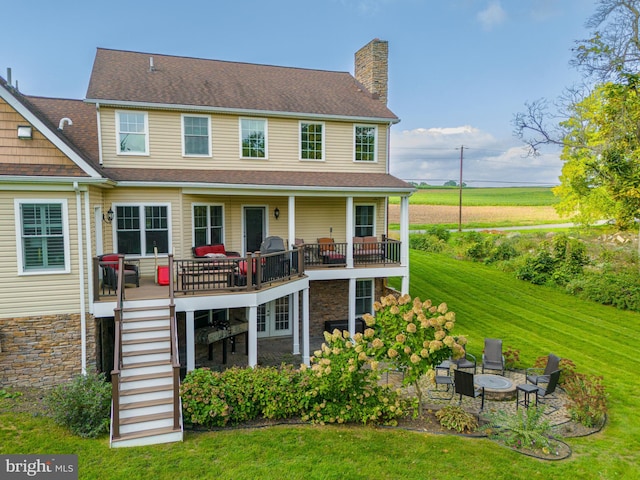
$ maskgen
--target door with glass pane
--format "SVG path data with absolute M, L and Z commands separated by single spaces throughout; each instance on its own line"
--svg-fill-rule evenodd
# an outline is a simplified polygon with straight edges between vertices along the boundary
M 244 207 L 244 225 L 245 247 L 245 253 L 260 251 L 260 245 L 264 239 L 265 225 L 265 207 Z
M 257 334 L 258 338 L 267 337 L 283 336 L 291 334 L 291 326 L 289 310 L 289 297 L 285 296 L 270 302 L 263 304 L 258 307 L 257 330 Z

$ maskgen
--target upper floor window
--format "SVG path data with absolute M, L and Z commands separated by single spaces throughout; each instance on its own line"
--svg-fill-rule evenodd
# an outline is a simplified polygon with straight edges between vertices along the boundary
M 241 141 L 241 157 L 246 158 L 267 158 L 267 121 L 262 119 L 240 119 Z
M 154 254 L 154 247 L 158 248 L 158 253 L 169 254 L 169 221 L 167 205 L 121 205 L 116 207 L 116 232 L 117 252 L 122 254 L 149 255 Z
M 183 139 L 183 156 L 210 156 L 211 135 L 210 126 L 210 119 L 208 116 L 196 115 L 182 115 Z
M 356 125 L 355 128 L 354 157 L 355 161 L 359 161 L 376 162 L 376 148 L 377 126 L 370 126 Z
M 116 121 L 117 139 L 118 143 L 117 150 L 118 154 L 143 155 L 147 155 L 149 151 L 148 138 L 148 122 L 147 113 L 141 113 L 120 111 L 116 113 Z
M 324 146 L 323 123 L 314 123 L 300 122 L 300 159 L 317 160 L 324 160 Z
M 220 205 L 193 205 L 194 246 L 217 244 L 224 243 L 223 230 L 223 207 Z
M 27 200 L 23 201 L 15 199 L 15 205 L 19 243 L 17 244 L 19 273 L 40 272 L 70 272 L 68 220 L 66 200 Z
M 375 209 L 374 205 L 355 205 L 355 236 L 360 237 L 371 236 L 375 236 Z

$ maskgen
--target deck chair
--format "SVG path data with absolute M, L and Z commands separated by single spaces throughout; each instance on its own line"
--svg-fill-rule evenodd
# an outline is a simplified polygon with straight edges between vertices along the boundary
M 477 361 L 475 356 L 467 352 L 465 346 L 462 346 L 464 352 L 464 356 L 456 360 L 452 360 L 455 364 L 457 368 L 464 370 L 471 369 L 473 374 L 477 373 L 476 372 Z
M 549 375 L 549 381 L 546 387 L 538 387 L 538 403 L 550 408 L 545 408 L 545 414 L 549 414 L 557 411 L 559 407 L 555 407 L 549 401 L 555 398 L 553 394 L 554 394 L 556 388 L 561 374 L 561 370 L 556 370 Z
M 459 405 L 462 401 L 462 395 L 473 398 L 482 397 L 480 412 L 484 409 L 484 400 L 485 396 L 484 387 L 478 389 L 474 384 L 474 374 L 461 370 L 456 369 L 454 372 L 454 379 L 455 393 L 460 395 Z
M 502 340 L 498 339 L 485 338 L 485 346 L 482 358 L 482 374 L 486 370 L 484 369 L 500 371 L 500 375 L 504 375 L 505 365 L 505 360 L 502 351 Z
M 449 399 L 453 398 L 454 392 L 454 380 L 450 373 L 452 364 L 450 360 L 446 360 L 434 367 L 435 373 L 434 382 L 435 386 L 434 389 L 429 389 L 428 392 L 429 397 L 435 399 Z M 439 390 L 438 385 L 444 385 L 446 390 Z M 438 393 L 445 393 L 445 396 L 435 395 Z
M 555 371 L 559 369 L 560 357 L 550 353 L 547 359 L 547 363 L 544 369 L 540 368 L 530 368 L 526 369 L 526 379 L 527 383 L 536 384 L 534 385 L 543 384 L 548 384 L 550 379 L 550 374 Z

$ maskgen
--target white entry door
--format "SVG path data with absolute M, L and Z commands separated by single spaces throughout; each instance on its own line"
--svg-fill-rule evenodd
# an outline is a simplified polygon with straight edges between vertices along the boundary
M 290 297 L 286 296 L 259 306 L 257 313 L 257 334 L 259 338 L 291 335 L 290 306 Z

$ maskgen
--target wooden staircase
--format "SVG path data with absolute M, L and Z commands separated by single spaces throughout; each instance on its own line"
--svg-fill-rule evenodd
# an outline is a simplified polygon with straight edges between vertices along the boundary
M 121 308 L 116 308 L 116 322 L 114 362 L 114 370 L 112 374 L 112 390 L 111 447 L 137 446 L 182 441 L 183 437 L 181 406 L 179 395 L 179 370 L 175 321 L 175 308 L 171 299 L 161 301 L 154 301 L 143 307 L 128 307 L 126 301 L 121 301 Z

